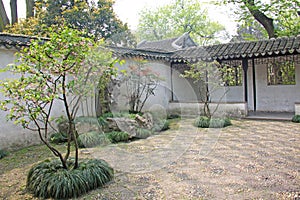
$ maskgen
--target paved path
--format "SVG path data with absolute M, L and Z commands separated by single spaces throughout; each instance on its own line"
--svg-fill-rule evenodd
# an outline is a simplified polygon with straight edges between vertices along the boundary
M 178 129 L 167 131 L 144 140 L 140 140 L 125 144 L 112 145 L 102 148 L 89 149 L 90 153 L 89 157 L 95 157 L 107 160 L 116 170 L 116 179 L 104 189 L 92 192 L 91 196 L 101 199 L 294 199 L 300 196 L 300 124 L 288 122 L 268 121 L 233 121 L 233 126 L 221 129 L 198 129 L 192 126 L 192 120 L 182 120 Z

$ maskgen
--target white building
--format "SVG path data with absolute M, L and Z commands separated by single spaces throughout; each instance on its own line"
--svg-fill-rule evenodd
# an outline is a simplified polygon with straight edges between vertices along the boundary
M 147 110 L 153 110 L 158 109 L 170 114 L 193 115 L 202 113 L 203 102 L 201 98 L 203 94 L 199 90 L 201 84 L 196 84 L 191 80 L 180 76 L 188 67 L 187 63 L 195 63 L 199 61 L 209 62 L 216 61 L 223 67 L 230 67 L 230 77 L 232 77 L 232 81 L 226 83 L 211 95 L 211 107 L 218 107 L 216 114 L 222 114 L 239 117 L 247 116 L 249 112 L 292 112 L 300 115 L 300 74 L 300 36 L 287 38 L 288 37 L 250 42 L 244 42 L 223 44 L 207 46 L 197 46 L 187 34 L 176 38 L 153 42 L 142 41 L 135 49 L 129 48 L 111 47 L 117 57 L 127 60 L 124 65 L 118 67 L 126 69 L 129 66 L 135 64 L 134 59 L 139 57 L 148 61 L 147 65 L 154 71 L 159 74 L 162 79 L 155 91 L 155 96 L 151 96 L 144 109 Z M 6 113 L 0 110 L 0 148 L 24 146 L 37 142 L 37 134 L 25 130 L 6 120 Z M 0 33 L 0 50 L 1 68 L 5 67 L 9 64 L 15 62 L 15 53 L 23 46 L 28 46 L 32 37 Z M 11 74 L 5 73 L 0 73 L 1 80 L 11 77 Z M 121 95 L 119 95 L 120 102 L 127 100 Z

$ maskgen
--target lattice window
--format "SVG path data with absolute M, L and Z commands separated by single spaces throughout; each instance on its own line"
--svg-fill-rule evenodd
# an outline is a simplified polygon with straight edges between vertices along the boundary
M 228 64 L 222 66 L 220 70 L 221 70 L 222 77 L 224 84 L 224 86 L 242 86 L 242 69 L 241 65 L 234 66 L 226 65 Z
M 268 81 L 268 85 L 294 85 L 296 84 L 295 75 L 295 63 L 292 61 L 288 61 L 280 62 L 276 61 L 274 62 L 269 62 L 267 65 L 267 71 Z

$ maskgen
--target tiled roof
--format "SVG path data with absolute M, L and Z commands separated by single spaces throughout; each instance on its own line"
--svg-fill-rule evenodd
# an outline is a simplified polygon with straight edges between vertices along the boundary
M 300 35 L 294 37 L 283 37 L 274 39 L 246 42 L 232 43 L 213 45 L 209 46 L 205 46 L 176 51 L 171 57 L 172 60 L 180 60 L 193 61 L 202 60 L 206 61 L 215 60 L 223 60 L 234 59 L 251 58 L 264 57 L 280 55 L 293 54 L 300 54 Z
M 256 58 L 283 55 L 300 54 L 300 35 L 293 37 L 284 37 L 273 39 L 248 42 L 243 42 L 222 44 L 207 46 L 202 46 L 196 47 L 192 44 L 188 44 L 193 47 L 188 47 L 177 50 L 168 51 L 160 49 L 160 50 L 145 47 L 148 45 L 146 45 L 135 49 L 118 47 L 110 47 L 115 55 L 125 57 L 142 57 L 146 59 L 173 61 L 182 61 L 195 62 L 201 60 L 205 61 L 218 60 L 224 60 L 248 58 Z M 0 33 L 0 47 L 3 46 L 6 48 L 19 48 L 23 46 L 29 46 L 32 39 L 37 39 L 37 37 Z M 185 43 L 182 37 L 178 37 L 176 45 L 182 45 Z M 173 43 L 177 40 L 165 40 Z M 157 44 L 153 41 L 150 46 Z M 43 40 L 47 40 L 47 38 L 43 38 Z
M 136 49 L 121 47 L 110 47 L 112 46 L 108 47 L 113 51 L 114 55 L 120 57 L 125 57 L 129 58 L 134 57 L 141 57 L 145 59 L 154 60 L 165 60 L 169 61 L 172 54 L 171 52 L 160 52 L 148 50 Z
M 16 48 L 18 49 L 24 46 L 29 46 L 32 39 L 38 39 L 37 37 L 31 36 L 21 35 L 5 33 L 0 33 L 0 47 L 3 46 L 7 48 Z M 46 38 L 42 38 L 45 39 L 46 41 Z
M 153 50 L 147 50 L 146 47 L 143 51 L 139 49 L 132 49 L 128 50 L 128 54 L 123 51 L 121 55 L 129 57 L 139 56 L 144 57 L 147 59 L 164 59 L 170 61 L 182 61 L 195 62 L 201 60 L 205 61 L 218 60 L 243 59 L 241 58 L 256 58 L 274 56 L 279 55 L 283 55 L 300 54 L 300 35 L 293 37 L 283 37 L 274 39 L 245 42 L 232 43 L 222 44 L 207 46 L 191 47 L 179 50 L 167 52 L 161 52 Z M 113 50 L 116 52 L 121 51 L 117 48 Z
M 148 50 L 162 52 L 170 52 L 191 47 L 196 47 L 197 45 L 191 38 L 188 33 L 185 33 L 179 37 L 168 39 L 156 41 L 142 41 L 142 42 L 138 44 L 136 49 L 143 50 Z

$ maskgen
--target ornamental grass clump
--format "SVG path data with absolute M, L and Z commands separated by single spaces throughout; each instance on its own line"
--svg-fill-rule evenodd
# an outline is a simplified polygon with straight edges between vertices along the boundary
M 229 118 L 210 118 L 203 116 L 199 116 L 194 122 L 194 126 L 202 128 L 221 128 L 226 127 L 232 125 L 232 124 Z
M 0 159 L 1 159 L 7 156 L 8 154 L 8 152 L 4 150 L 0 149 Z
M 127 132 L 111 131 L 113 132 L 106 133 L 107 137 L 110 141 L 112 143 L 125 142 L 129 140 L 129 134 Z
M 137 128 L 136 133 L 136 134 L 135 138 L 140 139 L 145 139 L 152 135 L 153 135 L 152 131 L 148 130 L 150 129 L 141 128 Z
M 110 141 L 105 134 L 94 131 L 90 132 L 89 132 L 82 134 L 80 134 L 77 139 L 78 141 L 78 146 L 81 148 L 87 148 L 94 147 L 100 145 L 106 145 L 110 143 Z
M 67 169 L 64 168 L 59 160 L 55 159 L 56 160 L 47 160 L 36 165 L 30 169 L 27 179 L 26 187 L 28 191 L 38 198 L 49 198 L 60 199 L 75 198 L 92 190 L 102 186 L 113 179 L 114 172 L 112 168 L 103 160 L 98 159 L 88 160 L 80 160 L 78 168 L 74 169 L 73 168 Z M 69 166 L 73 166 L 75 164 L 69 163 L 75 161 L 70 159 L 68 162 Z
M 300 123 L 300 115 L 294 115 L 292 119 L 292 122 L 296 123 Z

